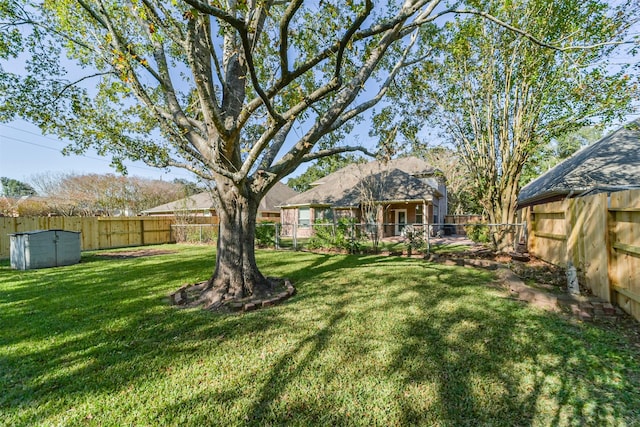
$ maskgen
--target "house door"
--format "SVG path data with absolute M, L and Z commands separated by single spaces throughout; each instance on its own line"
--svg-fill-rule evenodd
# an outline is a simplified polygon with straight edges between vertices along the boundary
M 405 209 L 399 209 L 395 211 L 395 235 L 401 235 L 404 230 L 405 227 L 407 222 L 407 210 Z

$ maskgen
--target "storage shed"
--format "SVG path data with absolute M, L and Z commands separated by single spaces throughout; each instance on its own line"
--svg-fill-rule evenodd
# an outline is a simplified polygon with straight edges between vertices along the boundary
M 80 260 L 80 253 L 81 245 L 80 232 L 61 230 L 35 230 L 33 231 L 11 234 L 10 237 L 10 261 L 12 269 L 25 270 L 68 265 L 77 264 Z

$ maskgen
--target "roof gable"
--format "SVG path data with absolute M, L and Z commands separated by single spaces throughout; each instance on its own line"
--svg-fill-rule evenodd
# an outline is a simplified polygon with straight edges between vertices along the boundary
M 398 159 L 394 159 L 386 163 L 375 161 L 364 164 L 351 164 L 314 182 L 314 187 L 287 200 L 283 207 L 290 206 L 313 205 L 325 205 L 337 207 L 354 207 L 359 205 L 363 198 L 370 197 L 377 201 L 392 201 L 423 200 L 431 197 L 437 193 L 436 189 L 424 181 L 421 176 L 432 176 L 438 171 L 422 160 L 414 157 L 409 157 Z M 366 191 L 370 196 L 363 195 Z

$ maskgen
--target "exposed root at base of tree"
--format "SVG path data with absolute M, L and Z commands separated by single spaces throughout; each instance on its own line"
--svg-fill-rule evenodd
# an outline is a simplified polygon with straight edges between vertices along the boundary
M 288 279 L 268 278 L 266 286 L 261 286 L 259 291 L 250 296 L 242 298 L 236 298 L 228 293 L 225 289 L 211 287 L 209 281 L 184 285 L 170 295 L 171 304 L 187 308 L 200 307 L 209 310 L 219 312 L 226 312 L 249 311 L 264 307 L 272 306 L 287 299 L 295 294 L 295 289 Z

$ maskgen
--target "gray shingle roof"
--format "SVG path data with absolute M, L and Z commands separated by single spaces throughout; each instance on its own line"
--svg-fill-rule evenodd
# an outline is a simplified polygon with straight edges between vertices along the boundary
M 208 211 L 214 209 L 214 204 L 212 196 L 209 192 L 202 192 L 179 200 L 151 208 L 142 212 L 144 214 L 149 214 L 172 213 L 176 211 Z M 275 212 L 279 211 L 278 206 L 287 199 L 299 193 L 278 181 L 274 186 L 262 199 L 259 206 L 258 211 L 271 211 Z
M 582 149 L 569 158 L 554 167 L 524 187 L 520 192 L 518 199 L 518 205 L 522 207 L 542 202 L 550 199 L 592 191 L 613 191 L 633 187 L 640 187 L 640 120 L 636 120 L 624 126 L 593 144 Z
M 429 199 L 439 193 L 436 189 L 421 180 L 419 176 L 431 176 L 438 171 L 422 160 L 414 157 L 394 159 L 385 164 L 375 161 L 364 164 L 351 164 L 313 183 L 314 187 L 289 199 L 281 207 L 287 207 L 311 205 L 326 205 L 336 207 L 355 207 L 359 205 L 362 198 L 362 184 L 375 191 L 374 198 L 378 201 L 400 201 Z M 375 183 L 367 186 L 366 182 Z

